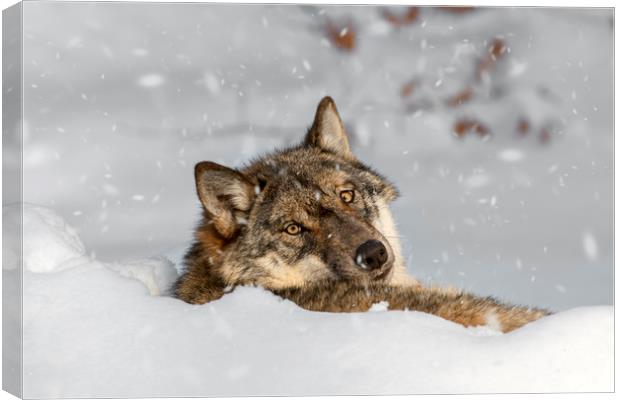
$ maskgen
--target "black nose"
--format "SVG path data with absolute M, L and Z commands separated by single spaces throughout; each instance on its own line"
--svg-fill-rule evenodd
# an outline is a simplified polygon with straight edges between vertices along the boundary
M 363 269 L 372 270 L 379 268 L 387 261 L 388 257 L 387 249 L 385 247 L 379 240 L 369 240 L 361 245 L 357 250 L 355 260 L 356 264 L 363 268 Z

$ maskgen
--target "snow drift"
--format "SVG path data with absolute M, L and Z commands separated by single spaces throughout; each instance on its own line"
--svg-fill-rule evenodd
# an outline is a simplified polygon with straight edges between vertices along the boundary
M 485 327 L 469 329 L 434 316 L 418 312 L 386 311 L 379 304 L 369 313 L 336 314 L 309 312 L 260 288 L 239 288 L 219 300 L 202 306 L 190 305 L 165 295 L 177 275 L 178 260 L 163 256 L 130 262 L 110 264 L 85 256 L 85 249 L 75 231 L 50 209 L 25 204 L 22 211 L 26 235 L 23 249 L 24 273 L 24 397 L 157 397 L 261 395 L 382 394 L 602 391 L 613 391 L 613 307 L 605 306 L 571 309 L 540 320 L 506 335 Z M 5 229 L 18 229 L 20 207 L 4 207 Z M 16 273 L 15 264 L 4 263 L 5 273 Z

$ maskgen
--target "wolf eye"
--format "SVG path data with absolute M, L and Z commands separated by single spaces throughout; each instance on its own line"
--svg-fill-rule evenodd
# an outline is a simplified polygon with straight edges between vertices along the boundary
M 290 235 L 298 235 L 300 232 L 301 234 L 302 229 L 300 225 L 295 223 L 289 223 L 285 228 L 285 232 Z
M 352 190 L 343 190 L 345 191 L 341 191 L 339 195 L 340 195 L 341 200 L 345 203 L 350 203 L 354 201 L 355 197 L 355 192 Z

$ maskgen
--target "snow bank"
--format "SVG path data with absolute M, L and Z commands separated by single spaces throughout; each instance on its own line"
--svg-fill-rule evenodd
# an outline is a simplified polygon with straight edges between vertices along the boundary
M 367 313 L 336 314 L 308 312 L 259 288 L 240 288 L 216 302 L 201 306 L 190 305 L 172 298 L 152 294 L 165 293 L 176 274 L 175 264 L 164 256 L 128 263 L 107 264 L 84 257 L 84 249 L 74 231 L 51 211 L 35 206 L 24 206 L 24 220 L 30 231 L 25 248 L 24 297 L 24 397 L 153 397 L 265 395 L 371 394 L 606 391 L 613 391 L 613 307 L 607 306 L 581 308 L 562 312 L 505 335 L 486 327 L 469 329 L 434 316 L 417 312 L 387 311 L 379 305 Z
M 85 248 L 74 229 L 66 224 L 64 220 L 49 209 L 25 203 L 22 214 L 19 205 L 3 206 L 3 227 L 10 232 L 18 228 L 21 215 L 22 219 L 24 236 L 29 239 L 23 241 L 23 256 L 24 268 L 29 271 L 42 273 L 47 272 L 54 272 L 85 262 Z M 4 269 L 13 269 L 17 267 L 18 258 L 15 251 L 18 247 L 11 245 L 9 254 L 3 260 Z
M 158 295 L 169 294 L 169 289 L 176 280 L 178 276 L 174 263 L 164 256 L 155 256 L 149 258 L 128 262 L 121 264 L 117 263 L 109 264 L 109 268 L 116 271 L 122 276 L 135 279 L 143 283 L 147 288 L 151 295 Z

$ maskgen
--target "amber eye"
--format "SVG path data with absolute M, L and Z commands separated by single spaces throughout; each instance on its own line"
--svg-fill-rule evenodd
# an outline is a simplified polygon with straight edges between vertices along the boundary
M 302 229 L 300 225 L 295 223 L 289 223 L 285 228 L 286 233 L 290 235 L 297 235 L 302 232 L 301 231 Z
M 345 203 L 350 203 L 354 201 L 355 197 L 355 192 L 352 190 L 345 190 L 340 192 L 340 196 L 341 200 Z

